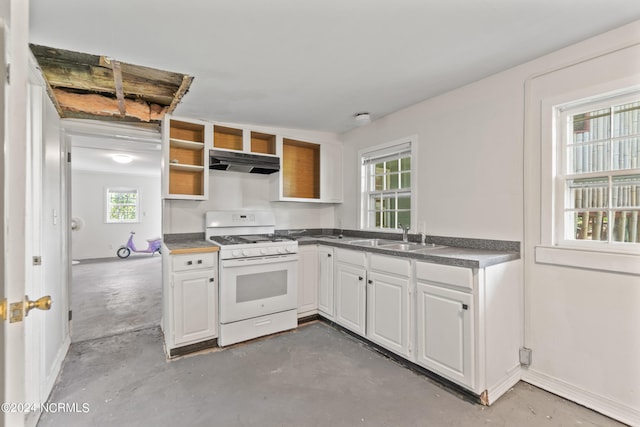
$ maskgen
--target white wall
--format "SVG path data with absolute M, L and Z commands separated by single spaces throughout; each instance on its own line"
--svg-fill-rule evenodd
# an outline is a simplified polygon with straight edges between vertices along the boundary
M 529 79 L 527 83 L 527 98 L 525 122 L 525 204 L 525 273 L 527 315 L 525 319 L 527 344 L 533 348 L 533 364 L 525 374 L 526 379 L 559 394 L 570 396 L 577 401 L 633 425 L 640 425 L 640 304 L 640 277 L 636 275 L 574 268 L 560 265 L 547 265 L 536 262 L 536 246 L 552 244 L 552 231 L 549 221 L 544 221 L 552 212 L 552 183 L 548 178 L 552 170 L 551 106 L 634 85 L 640 87 L 640 22 L 630 25 L 566 50 L 567 56 L 580 51 L 583 60 Z M 640 264 L 640 255 L 633 263 Z
M 209 175 L 209 200 L 199 202 L 175 200 L 165 200 L 165 206 L 164 225 L 163 229 L 165 233 L 181 233 L 204 232 L 205 228 L 205 212 L 211 210 L 234 210 L 250 209 L 272 210 L 275 216 L 277 229 L 294 228 L 332 228 L 334 223 L 334 205 L 311 203 L 285 202 L 270 202 L 271 191 L 269 175 L 250 174 L 246 173 L 210 170 Z
M 640 21 L 634 23 L 418 104 L 380 119 L 367 126 L 344 134 L 345 203 L 337 209 L 337 216 L 342 216 L 345 228 L 358 226 L 358 181 L 357 150 L 414 134 L 418 134 L 418 223 L 425 220 L 427 234 L 524 241 L 526 301 L 525 345 L 533 349 L 533 365 L 525 374 L 529 381 L 630 423 L 640 424 L 640 322 L 638 311 L 640 304 L 640 277 L 634 276 L 539 265 L 532 260 L 532 253 L 540 238 L 539 172 L 525 174 L 525 165 L 536 170 L 541 159 L 525 150 L 525 82 L 532 76 L 584 60 L 592 55 L 614 51 L 631 42 L 640 43 Z M 554 76 L 557 90 L 580 79 L 585 69 Z M 615 77 L 614 67 L 600 66 L 592 70 L 592 77 L 603 83 Z M 527 204 L 525 233 L 525 188 Z M 529 125 L 540 127 L 535 121 Z
M 417 223 L 412 225 L 412 231 L 419 231 L 417 225 L 425 221 L 427 234 L 434 235 L 513 240 L 522 240 L 522 77 L 512 72 L 506 72 L 421 103 L 375 121 L 369 125 L 344 134 L 344 204 L 338 209 L 345 228 L 358 228 L 358 150 L 415 134 L 418 136 L 418 161 L 412 166 L 418 172 Z
M 162 233 L 161 226 L 161 187 L 160 176 L 144 176 L 82 171 L 74 170 L 72 174 L 72 217 L 78 217 L 83 221 L 82 229 L 72 232 L 72 250 L 73 258 L 78 260 L 85 259 L 115 257 L 117 249 L 127 241 L 130 231 L 136 231 L 134 241 L 137 247 L 146 248 L 147 244 L 146 239 L 160 237 Z M 105 222 L 105 189 L 109 187 L 130 187 L 138 188 L 140 197 L 140 222 L 129 224 L 114 224 Z

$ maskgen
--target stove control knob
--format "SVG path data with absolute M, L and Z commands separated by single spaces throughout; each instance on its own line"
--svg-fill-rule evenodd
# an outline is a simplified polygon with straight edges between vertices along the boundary
M 246 250 L 243 250 L 242 253 L 243 256 L 248 256 L 250 255 L 250 251 Z
M 268 251 L 267 250 L 266 248 L 262 248 L 260 251 L 260 252 L 262 255 L 266 255 Z
M 285 253 L 285 249 L 283 248 L 278 248 L 278 253 Z
M 232 254 L 233 257 L 239 257 L 241 254 L 241 252 L 236 250 L 237 251 L 233 251 Z
M 291 247 L 286 247 L 286 252 L 293 252 L 293 248 Z

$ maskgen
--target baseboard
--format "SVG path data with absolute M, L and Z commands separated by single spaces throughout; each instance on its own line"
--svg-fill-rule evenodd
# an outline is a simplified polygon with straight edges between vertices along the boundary
M 60 348 L 52 365 L 50 373 L 44 382 L 45 391 L 46 396 L 41 397 L 41 401 L 38 403 L 46 403 L 49 399 L 54 386 L 61 373 L 62 367 L 71 344 L 70 335 L 67 335 Z M 25 417 L 25 427 L 36 427 L 42 414 L 42 411 L 30 411 Z
M 65 359 L 71 344 L 70 335 L 67 335 L 61 347 L 60 347 L 52 366 L 50 374 L 45 381 L 45 392 L 47 399 L 48 399 L 59 376 Z
M 522 380 L 526 382 L 584 406 L 621 422 L 634 426 L 640 426 L 640 410 L 578 387 L 574 385 L 529 368 L 530 369 L 523 369 L 522 376 Z
M 488 388 L 488 401 L 489 405 L 493 404 L 495 401 L 508 391 L 520 381 L 522 376 L 522 369 L 520 365 L 517 365 L 510 369 L 507 377 L 503 379 L 499 382 Z

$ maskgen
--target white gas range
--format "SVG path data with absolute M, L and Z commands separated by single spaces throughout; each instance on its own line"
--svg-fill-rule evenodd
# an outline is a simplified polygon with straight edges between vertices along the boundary
M 275 218 L 271 211 L 208 211 L 206 215 L 206 238 L 220 246 L 219 257 L 219 311 L 220 325 L 218 342 L 220 346 L 224 346 L 297 327 L 297 277 L 298 245 L 296 241 L 275 235 Z

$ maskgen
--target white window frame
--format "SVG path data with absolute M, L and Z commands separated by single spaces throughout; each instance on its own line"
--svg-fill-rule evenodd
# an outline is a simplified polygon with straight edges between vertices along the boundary
M 612 239 L 613 230 L 609 230 L 608 241 L 601 241 L 573 239 L 568 236 L 574 232 L 573 222 L 567 221 L 567 206 L 570 202 L 566 189 L 567 180 L 594 177 L 598 177 L 610 179 L 620 176 L 633 175 L 640 173 L 640 168 L 616 170 L 610 170 L 607 166 L 605 170 L 598 172 L 570 174 L 567 170 L 567 151 L 566 142 L 574 137 L 571 135 L 572 129 L 568 120 L 574 115 L 596 110 L 608 108 L 612 106 L 640 101 L 640 93 L 632 90 L 628 93 L 607 95 L 554 107 L 556 142 L 555 153 L 556 157 L 554 182 L 555 186 L 554 190 L 555 196 L 554 228 L 555 232 L 554 241 L 558 246 L 581 248 L 591 250 L 602 250 L 606 251 L 613 250 L 623 252 L 640 252 L 640 242 L 617 242 Z M 610 213 L 620 209 L 611 206 L 610 200 L 607 211 Z
M 361 198 L 359 206 L 360 230 L 395 233 L 401 230 L 400 228 L 379 228 L 369 225 L 368 208 L 370 198 L 370 194 L 367 183 L 369 176 L 365 169 L 363 162 L 365 158 L 376 152 L 385 153 L 389 155 L 393 154 L 394 149 L 402 150 L 408 143 L 409 147 L 411 162 L 411 172 L 409 193 L 411 202 L 409 227 L 414 231 L 417 223 L 417 208 L 418 204 L 417 199 L 417 152 L 418 140 L 417 135 L 413 135 L 385 143 L 365 148 L 358 151 L 358 166 L 360 175 L 359 186 L 359 191 Z
M 106 187 L 104 192 L 105 208 L 104 210 L 105 214 L 105 223 L 113 224 L 132 223 L 140 223 L 140 201 L 141 195 L 139 189 L 136 187 Z M 110 216 L 110 209 L 112 205 L 110 201 L 110 194 L 115 192 L 124 193 L 137 193 L 135 206 L 136 218 L 134 219 L 112 219 Z
M 541 189 L 540 224 L 541 228 L 540 243 L 535 246 L 535 262 L 539 263 L 630 274 L 640 275 L 640 249 L 638 245 L 620 244 L 611 244 L 587 241 L 577 241 L 559 240 L 558 236 L 564 236 L 564 230 L 559 230 L 560 224 L 557 217 L 558 196 L 564 197 L 564 185 L 559 190 L 556 180 L 558 157 L 557 153 L 559 141 L 557 132 L 558 108 L 595 101 L 609 97 L 620 96 L 636 92 L 640 93 L 640 86 L 636 77 L 625 79 L 613 80 L 604 84 L 572 91 L 560 95 L 541 98 L 539 106 L 541 114 L 540 129 L 541 143 L 540 147 L 541 161 L 541 172 L 540 181 Z

